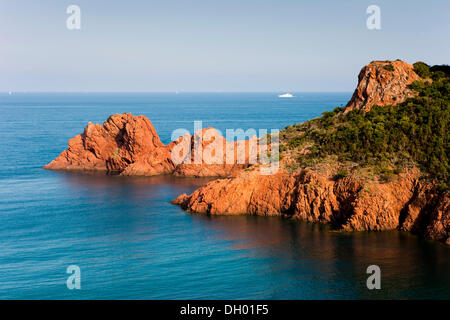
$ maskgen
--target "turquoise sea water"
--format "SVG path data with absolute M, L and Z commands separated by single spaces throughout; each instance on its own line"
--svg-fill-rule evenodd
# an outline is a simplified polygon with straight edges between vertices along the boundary
M 183 192 L 189 193 L 209 179 L 176 178 L 167 176 L 131 178 L 62 173 L 43 170 L 42 166 L 48 163 L 67 147 L 67 140 L 82 131 L 89 121 L 102 123 L 110 114 L 128 112 L 150 118 L 164 143 L 170 142 L 171 131 L 180 127 L 193 131 L 193 120 L 202 120 L 204 127 L 212 126 L 223 131 L 227 128 L 281 129 L 287 125 L 308 120 L 347 102 L 351 93 L 297 93 L 295 98 L 283 100 L 270 93 L 162 94 L 48 94 L 2 93 L 0 97 L 0 135 L 2 139 L 0 161 L 0 299 L 293 299 L 450 298 L 450 249 L 442 244 L 423 240 L 410 234 L 397 232 L 344 234 L 330 231 L 326 226 L 286 220 L 275 217 L 212 217 L 188 214 L 169 202 Z M 366 286 L 366 267 L 372 264 L 380 265 L 382 275 L 382 290 L 369 291 Z M 73 263 L 81 268 L 81 290 L 68 290 L 66 268 Z

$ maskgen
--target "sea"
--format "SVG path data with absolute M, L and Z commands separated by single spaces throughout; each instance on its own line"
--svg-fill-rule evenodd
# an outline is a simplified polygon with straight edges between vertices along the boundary
M 41 169 L 65 149 L 70 138 L 81 133 L 88 122 L 101 123 L 112 114 L 128 112 L 149 117 L 164 143 L 170 143 L 173 130 L 182 128 L 194 132 L 194 121 L 202 121 L 203 127 L 215 127 L 223 132 L 227 129 L 279 129 L 317 117 L 323 112 L 346 104 L 352 93 L 295 93 L 293 98 L 281 99 L 274 93 L 13 93 L 0 93 L 0 299 L 450 299 L 450 248 L 441 243 L 425 240 L 411 234 L 397 231 L 340 233 L 324 225 L 273 217 L 251 216 L 211 216 L 187 213 L 169 202 L 182 193 L 189 193 L 208 182 L 211 178 L 180 178 L 169 176 L 143 177 L 125 177 L 49 171 Z M 369 289 L 367 284 L 373 264 L 380 269 L 380 289 Z

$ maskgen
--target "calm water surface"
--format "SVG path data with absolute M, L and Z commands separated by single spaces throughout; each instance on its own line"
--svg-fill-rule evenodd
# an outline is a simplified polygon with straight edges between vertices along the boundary
M 422 240 L 409 234 L 397 232 L 343 234 L 330 231 L 326 226 L 282 219 L 275 217 L 212 217 L 188 214 L 169 202 L 183 192 L 189 193 L 209 179 L 174 178 L 169 176 L 130 178 L 75 174 L 47 171 L 40 169 L 67 147 L 67 140 L 82 131 L 87 122 L 103 122 L 110 114 L 125 112 L 145 115 L 150 118 L 164 143 L 169 142 L 172 130 L 183 127 L 193 132 L 193 120 L 202 120 L 204 127 L 212 126 L 223 131 L 227 128 L 281 129 L 287 125 L 308 120 L 345 103 L 350 98 L 350 93 L 298 93 L 294 99 L 280 100 L 273 94 L 23 94 L 0 94 L 0 134 L 3 140 L 0 161 L 0 299 L 299 299 L 450 298 L 449 248 L 441 244 Z M 367 265 L 378 264 L 382 271 L 382 291 L 368 291 L 365 285 Z M 72 264 L 80 266 L 82 274 L 81 290 L 68 290 L 66 286 L 66 267 Z

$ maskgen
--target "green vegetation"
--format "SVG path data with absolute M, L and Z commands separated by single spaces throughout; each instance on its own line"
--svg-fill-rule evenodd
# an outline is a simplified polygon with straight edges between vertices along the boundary
M 347 177 L 349 173 L 348 173 L 347 169 L 343 168 L 342 168 L 338 170 L 335 177 L 337 179 L 339 179 Z
M 119 148 L 116 148 L 113 153 L 113 156 L 116 160 L 118 158 L 120 150 Z
M 416 73 L 422 78 L 427 79 L 425 78 L 430 78 L 431 75 L 430 68 L 428 65 L 422 62 L 417 62 L 413 64 L 414 70 L 415 74 Z
M 388 62 L 390 63 L 388 63 L 382 67 L 385 68 L 383 69 L 390 71 L 394 71 L 394 67 L 393 67 L 392 63 Z
M 448 66 L 438 66 L 430 67 L 423 63 L 414 63 L 414 70 L 426 78 L 432 79 L 432 81 L 416 81 L 410 87 L 418 93 L 415 98 L 411 98 L 396 106 L 375 106 L 367 113 L 357 110 L 353 110 L 345 114 L 342 112 L 343 108 L 337 108 L 332 111 L 323 113 L 322 117 L 300 124 L 286 127 L 280 134 L 281 145 L 295 155 L 295 150 L 308 149 L 309 153 L 296 156 L 299 164 L 304 167 L 322 161 L 331 156 L 340 162 L 350 161 L 358 164 L 362 167 L 369 167 L 385 181 L 391 181 L 405 166 L 416 165 L 428 176 L 439 181 L 441 190 L 449 187 L 449 154 L 450 136 L 449 132 L 450 96 L 450 79 Z M 343 171 L 338 173 L 337 178 L 341 178 L 345 176 Z

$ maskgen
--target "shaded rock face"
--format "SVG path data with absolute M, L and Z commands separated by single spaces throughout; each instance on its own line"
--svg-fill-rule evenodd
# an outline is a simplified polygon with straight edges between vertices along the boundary
M 89 123 L 85 128 L 83 133 L 69 140 L 69 146 L 55 159 L 43 168 L 45 169 L 60 170 L 90 170 L 103 171 L 109 174 L 152 176 L 162 174 L 172 174 L 180 176 L 232 176 L 248 166 L 250 145 L 254 146 L 256 142 L 256 137 L 246 141 L 226 142 L 224 137 L 220 136 L 216 130 L 212 128 L 200 130 L 194 134 L 181 137 L 166 146 L 161 141 L 150 120 L 144 116 L 134 116 L 129 113 L 113 115 L 101 125 Z M 181 163 L 174 162 L 172 156 L 172 150 L 187 143 Z M 239 145 L 245 147 L 244 158 L 238 160 Z M 230 160 L 226 160 L 227 155 L 233 154 L 235 156 Z M 232 151 L 226 152 L 230 147 L 234 147 Z M 215 149 L 224 151 L 215 153 Z
M 377 231 L 397 229 L 411 232 L 450 244 L 450 235 L 449 192 L 440 194 L 431 188 L 419 183 L 419 170 L 414 169 L 403 172 L 395 181 L 387 183 L 369 182 L 351 176 L 337 180 L 316 171 L 301 171 L 293 175 L 281 172 L 271 176 L 262 176 L 255 171 L 251 172 L 243 171 L 237 177 L 213 181 L 189 195 L 184 194 L 172 201 L 188 211 L 215 215 L 231 215 L 244 214 L 285 216 L 312 222 L 331 223 L 335 228 L 347 231 L 355 231 L 372 230 Z
M 405 62 L 397 60 L 398 61 L 375 61 L 362 68 L 358 77 L 358 85 L 346 107 L 345 113 L 354 109 L 368 111 L 374 105 L 384 106 L 385 105 L 393 105 L 401 103 L 409 97 L 414 97 L 414 92 L 407 87 L 414 81 L 421 79 L 413 70 L 413 66 Z

